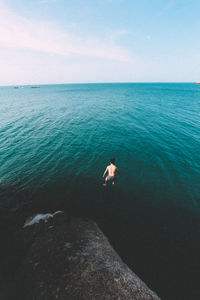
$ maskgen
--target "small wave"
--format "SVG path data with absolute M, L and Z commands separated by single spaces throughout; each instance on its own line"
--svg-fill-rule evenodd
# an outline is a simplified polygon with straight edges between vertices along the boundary
M 25 221 L 23 228 L 34 225 L 34 224 L 39 223 L 42 219 L 45 223 L 47 222 L 49 218 L 53 218 L 56 214 L 63 213 L 62 211 L 56 211 L 56 212 L 52 214 L 48 213 L 44 214 L 37 214 L 36 216 L 32 217 Z

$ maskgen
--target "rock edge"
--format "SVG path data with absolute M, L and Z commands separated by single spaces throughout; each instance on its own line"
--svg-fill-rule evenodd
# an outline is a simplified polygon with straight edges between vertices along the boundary
M 15 295 L 13 299 L 40 300 L 63 299 L 78 300 L 89 300 L 95 299 L 99 300 L 116 299 L 156 300 L 161 299 L 145 285 L 128 267 L 121 259 L 109 243 L 106 237 L 98 227 L 94 221 L 71 217 L 64 213 L 58 213 L 52 218 L 24 228 L 17 233 L 17 241 L 22 244 L 20 254 L 23 259 L 16 273 L 12 290 L 12 294 Z

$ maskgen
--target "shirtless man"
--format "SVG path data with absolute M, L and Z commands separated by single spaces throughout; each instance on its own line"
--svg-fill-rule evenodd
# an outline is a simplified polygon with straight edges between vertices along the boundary
M 114 165 L 115 163 L 115 159 L 113 158 L 111 159 L 110 160 L 110 165 L 108 166 L 107 167 L 103 175 L 103 177 L 105 176 L 108 171 L 108 175 L 105 179 L 105 184 L 104 182 L 103 186 L 106 186 L 108 181 L 110 180 L 112 183 L 112 185 L 114 185 L 116 180 L 116 172 L 120 175 L 119 169 Z

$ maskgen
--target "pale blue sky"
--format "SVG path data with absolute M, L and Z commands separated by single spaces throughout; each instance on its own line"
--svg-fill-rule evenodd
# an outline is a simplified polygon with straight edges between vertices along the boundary
M 40 0 L 0 0 L 0 85 L 15 84 L 93 82 L 127 82 L 200 81 L 200 75 L 200 1 L 194 0 L 179 0 L 175 1 L 147 0 L 136 1 L 132 0 Z

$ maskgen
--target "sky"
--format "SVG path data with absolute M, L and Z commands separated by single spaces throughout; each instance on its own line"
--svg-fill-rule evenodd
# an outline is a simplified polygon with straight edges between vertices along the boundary
M 177 0 L 173 1 L 155 0 L 47 0 L 0 0 L 0 85 L 12 85 L 66 83 L 107 82 L 191 82 L 200 81 L 200 0 Z

